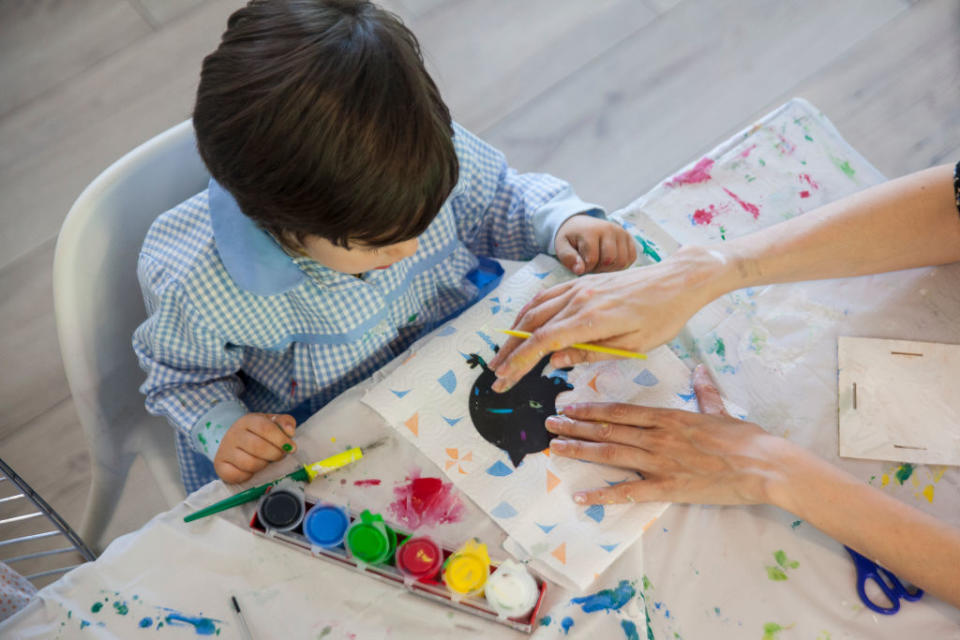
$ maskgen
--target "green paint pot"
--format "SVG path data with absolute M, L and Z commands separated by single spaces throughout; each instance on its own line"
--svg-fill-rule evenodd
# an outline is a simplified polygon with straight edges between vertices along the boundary
M 383 564 L 392 558 L 397 546 L 396 533 L 386 526 L 380 514 L 373 514 L 368 510 L 364 510 L 361 514 L 360 519 L 354 522 L 348 530 L 345 538 L 347 546 L 351 554 L 360 564 L 369 565 Z

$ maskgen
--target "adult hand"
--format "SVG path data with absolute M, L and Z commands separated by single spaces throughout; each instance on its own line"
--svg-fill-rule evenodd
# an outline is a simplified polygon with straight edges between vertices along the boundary
M 617 273 L 589 275 L 555 286 L 540 293 L 520 311 L 512 328 L 533 333 L 527 340 L 512 338 L 505 343 L 490 364 L 499 378 L 493 390 L 501 392 L 510 388 L 549 352 L 555 351 L 550 362 L 557 368 L 612 356 L 595 352 L 568 348 L 572 343 L 587 342 L 628 350 L 646 351 L 672 339 L 695 312 L 723 292 L 727 262 L 719 254 L 701 247 L 684 247 L 664 262 Z
M 241 417 L 229 428 L 221 441 L 214 459 L 214 468 L 219 477 L 229 483 L 242 483 L 267 466 L 270 462 L 282 459 L 287 453 L 295 450 L 296 446 L 292 439 L 295 432 L 296 422 L 292 416 L 285 414 L 272 414 L 250 413 Z
M 778 455 L 789 443 L 766 432 L 757 425 L 730 417 L 725 411 L 720 394 L 705 368 L 700 364 L 693 373 L 693 384 L 702 413 L 617 403 L 576 404 L 565 408 L 562 416 L 551 416 L 546 423 L 547 429 L 559 436 L 551 441 L 550 452 L 562 456 L 607 464 L 641 472 L 642 479 L 575 494 L 574 501 L 583 504 L 601 504 L 654 501 L 711 504 L 752 504 L 769 502 L 771 486 L 781 477 Z

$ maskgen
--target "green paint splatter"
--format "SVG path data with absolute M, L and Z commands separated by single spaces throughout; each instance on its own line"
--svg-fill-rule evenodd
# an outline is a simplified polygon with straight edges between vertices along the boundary
M 801 520 L 795 520 L 791 525 L 792 529 L 796 529 L 801 525 L 803 521 Z
M 838 169 L 842 171 L 849 179 L 854 179 L 855 171 L 850 165 L 848 161 L 844 160 L 831 156 L 832 161 Z
M 211 426 L 211 422 L 207 422 L 205 426 L 209 429 Z
M 644 590 L 650 590 L 654 588 L 652 583 L 646 575 L 643 575 L 642 580 L 643 591 Z
M 717 616 L 721 615 L 721 611 L 719 607 L 714 607 L 714 611 Z
M 92 605 L 91 610 L 92 613 L 97 613 L 102 609 L 103 605 L 103 603 L 99 602 L 97 602 Z
M 717 336 L 714 343 L 711 346 L 708 353 L 715 353 L 719 357 L 725 361 L 725 343 L 721 337 Z
M 821 630 L 816 639 L 817 640 L 831 640 L 831 635 L 829 632 L 825 630 Z
M 813 140 L 814 139 L 810 136 L 806 134 L 805 133 L 804 138 L 807 140 L 812 142 Z
M 786 554 L 783 550 L 778 550 L 774 553 L 774 557 L 777 563 L 782 567 L 786 569 L 796 569 L 799 565 L 798 561 L 790 561 Z
M 788 578 L 784 571 L 780 567 L 774 566 L 766 566 L 765 568 L 767 572 L 768 579 L 775 581 L 784 581 L 788 579 Z
M 749 175 L 745 175 L 745 179 L 746 179 L 748 183 L 752 182 L 756 180 L 756 177 L 752 176 L 748 174 Z
M 117 614 L 122 615 L 127 615 L 129 611 L 127 604 L 124 602 L 117 601 L 113 603 L 114 610 L 115 609 Z
M 758 159 L 758 162 L 761 167 L 765 166 L 765 161 L 761 158 L 762 159 Z
M 774 623 L 764 623 L 763 630 L 764 634 L 761 640 L 777 640 L 777 634 L 784 629 L 781 625 Z
M 767 337 L 755 330 L 751 331 L 750 339 L 751 349 L 758 353 L 762 351 L 766 345 L 767 341 Z
M 908 463 L 904 463 L 897 468 L 895 472 L 895 477 L 899 484 L 903 485 L 904 481 L 910 478 L 915 468 L 913 464 Z
M 413 323 L 418 318 L 418 314 L 414 313 L 408 317 L 407 321 L 408 325 L 409 323 Z
M 205 435 L 202 433 L 198 432 L 197 437 L 199 442 L 205 446 L 207 445 L 207 441 Z M 209 422 L 208 425 L 206 426 L 209 426 Z
M 720 231 L 721 238 L 722 240 L 726 240 L 726 235 L 725 237 L 726 232 L 725 227 L 721 225 L 719 229 Z
M 651 258 L 655 262 L 661 262 L 662 260 L 653 243 L 646 240 L 642 237 L 638 235 L 634 235 L 634 237 L 640 244 L 643 250 L 643 254 Z
M 318 638 L 323 638 L 330 634 L 332 631 L 332 627 L 328 625 L 323 628 Z

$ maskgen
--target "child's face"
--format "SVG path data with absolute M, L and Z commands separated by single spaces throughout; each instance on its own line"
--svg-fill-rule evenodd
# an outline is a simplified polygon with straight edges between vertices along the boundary
M 337 245 L 324 238 L 317 236 L 307 236 L 301 244 L 304 251 L 310 258 L 327 267 L 343 273 L 358 274 L 377 269 L 384 269 L 403 259 L 414 255 L 419 246 L 417 238 L 386 246 L 374 247 L 358 243 L 350 242 L 348 248 Z

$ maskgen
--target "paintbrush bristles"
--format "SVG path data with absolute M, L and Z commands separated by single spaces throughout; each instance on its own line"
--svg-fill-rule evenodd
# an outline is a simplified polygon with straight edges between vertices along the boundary
M 384 445 L 391 440 L 391 436 L 383 436 L 377 440 L 367 445 L 360 447 L 361 450 L 365 455 L 371 451 Z

